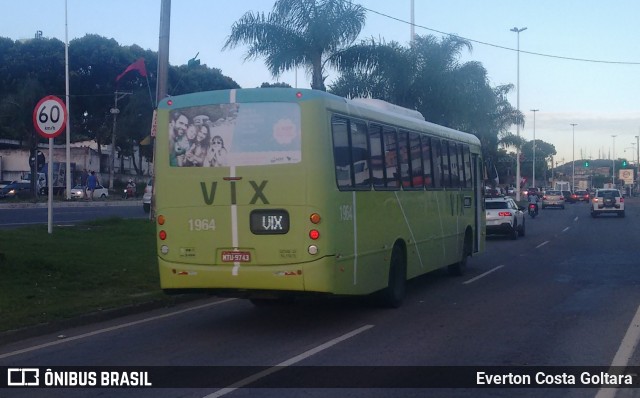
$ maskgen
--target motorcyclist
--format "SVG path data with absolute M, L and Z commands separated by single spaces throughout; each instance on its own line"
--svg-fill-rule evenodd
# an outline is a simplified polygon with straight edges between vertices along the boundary
M 532 203 L 534 206 L 535 212 L 537 215 L 538 211 L 538 204 L 539 198 L 537 194 L 537 193 L 534 192 L 528 195 L 528 202 L 531 206 Z
M 130 197 L 135 197 L 136 195 L 136 186 L 132 179 L 130 178 L 127 183 L 126 187 L 126 191 L 127 197 L 132 196 Z

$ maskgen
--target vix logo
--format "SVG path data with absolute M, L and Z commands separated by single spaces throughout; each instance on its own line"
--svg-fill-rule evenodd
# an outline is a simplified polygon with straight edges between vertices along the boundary
M 268 200 L 263 192 L 268 182 L 267 180 L 263 180 L 259 185 L 254 181 L 248 181 L 254 191 L 254 195 L 248 204 L 256 204 L 259 199 L 264 204 L 269 204 Z M 215 200 L 216 191 L 219 183 L 214 181 L 208 188 L 205 182 L 200 182 L 202 192 L 204 201 L 207 205 L 212 205 Z M 229 180 L 230 186 L 230 201 L 232 205 L 237 204 L 236 185 L 238 181 L 237 179 Z
M 263 216 L 262 219 L 262 229 L 266 231 L 280 231 L 284 230 L 284 228 L 282 224 L 283 218 L 283 216 Z

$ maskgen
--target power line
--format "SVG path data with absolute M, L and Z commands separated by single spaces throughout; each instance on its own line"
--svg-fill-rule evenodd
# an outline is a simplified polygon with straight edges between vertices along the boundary
M 522 50 L 518 50 L 522 53 L 544 57 L 574 61 L 609 64 L 630 65 L 640 65 L 640 62 L 618 61 L 613 61 L 578 58 L 546 54 Z M 500 49 L 517 52 L 517 50 L 512 48 L 472 39 L 467 38 L 457 35 L 441 31 L 417 24 L 413 24 L 414 27 L 418 27 L 422 29 L 457 38 L 463 39 L 470 42 L 484 45 Z M 412 23 L 371 9 L 363 7 L 366 10 L 373 13 L 408 25 L 412 25 Z

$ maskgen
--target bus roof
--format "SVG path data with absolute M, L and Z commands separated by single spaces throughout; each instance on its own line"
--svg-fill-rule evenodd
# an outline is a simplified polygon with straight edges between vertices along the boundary
M 480 145 L 480 140 L 474 135 L 426 121 L 420 112 L 389 103 L 383 100 L 368 98 L 359 98 L 349 99 L 319 90 L 291 88 L 250 88 L 246 89 L 233 89 L 209 91 L 186 94 L 165 98 L 158 105 L 158 109 L 167 109 L 203 105 L 217 102 L 222 103 L 236 102 L 240 103 L 249 102 L 265 102 L 269 101 L 284 102 L 296 102 L 312 100 L 325 100 L 331 109 L 344 112 L 357 116 L 371 118 L 382 123 L 387 119 L 405 128 L 429 132 L 447 138 L 453 139 L 475 145 Z

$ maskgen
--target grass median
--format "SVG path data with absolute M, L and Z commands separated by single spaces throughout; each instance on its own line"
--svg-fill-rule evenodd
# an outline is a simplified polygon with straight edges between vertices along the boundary
M 155 224 L 147 220 L 127 220 L 119 218 L 111 218 L 72 226 L 54 227 L 52 235 L 48 233 L 46 225 L 0 231 L 0 332 L 71 318 L 90 313 L 155 301 L 172 301 L 160 291 L 156 257 Z

